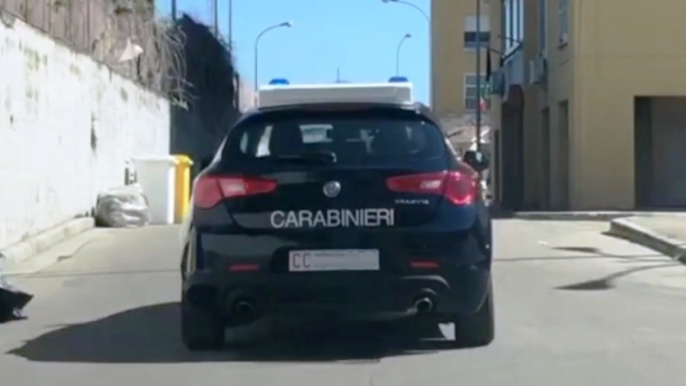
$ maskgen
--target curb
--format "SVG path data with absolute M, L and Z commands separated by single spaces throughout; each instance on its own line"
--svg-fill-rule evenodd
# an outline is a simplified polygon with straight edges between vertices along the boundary
M 80 234 L 94 227 L 94 219 L 87 217 L 74 219 L 59 225 L 36 235 L 27 240 L 12 245 L 4 249 L 0 250 L 0 268 L 7 266 L 15 266 L 21 263 L 25 262 L 33 257 L 46 251 L 57 244 Z
M 630 217 L 637 214 L 632 212 L 610 211 L 597 211 L 595 212 L 514 212 L 512 217 L 517 219 L 547 221 L 608 221 L 620 218 Z
M 686 256 L 686 243 L 660 234 L 627 219 L 615 219 L 610 222 L 610 227 L 609 234 L 635 243 L 649 248 L 666 255 L 675 260 L 682 261 Z

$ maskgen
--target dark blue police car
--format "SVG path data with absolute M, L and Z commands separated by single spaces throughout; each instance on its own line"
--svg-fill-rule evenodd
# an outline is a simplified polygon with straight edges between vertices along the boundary
M 247 324 L 266 316 L 318 313 L 362 320 L 424 318 L 438 323 L 453 322 L 458 346 L 487 346 L 494 338 L 491 220 L 479 189 L 478 172 L 487 167 L 487 161 L 466 163 L 458 159 L 438 124 L 425 106 L 409 103 L 293 103 L 261 108 L 243 116 L 231 129 L 213 161 L 195 180 L 191 213 L 185 225 L 182 264 L 181 334 L 184 344 L 193 351 L 223 347 L 225 328 Z

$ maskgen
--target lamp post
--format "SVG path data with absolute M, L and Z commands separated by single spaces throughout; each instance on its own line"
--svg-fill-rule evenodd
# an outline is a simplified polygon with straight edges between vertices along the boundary
M 400 52 L 403 44 L 406 40 L 411 38 L 413 36 L 407 32 L 400 41 L 397 47 L 396 56 L 396 76 L 400 76 Z
M 431 20 L 428 14 L 421 8 L 415 4 L 404 0 L 382 0 L 383 3 L 392 3 L 401 4 L 412 8 L 419 12 L 425 19 L 429 26 L 430 44 L 432 44 L 431 33 Z M 431 55 L 430 51 L 429 58 L 430 63 L 429 66 L 429 81 L 430 95 L 432 95 L 432 77 L 431 72 L 432 72 Z M 433 95 L 429 98 L 433 100 Z M 453 1 L 459 1 L 455 0 Z
M 415 4 L 402 0 L 381 0 L 385 3 L 394 3 L 401 4 L 412 7 L 413 8 L 420 12 L 424 17 L 429 24 L 430 22 L 430 18 L 426 12 L 418 6 Z
M 259 33 L 255 41 L 254 48 L 254 84 L 255 98 L 257 101 L 258 83 L 259 78 L 258 75 L 258 58 L 259 60 L 258 51 L 258 46 L 259 42 L 263 35 L 264 35 L 268 32 L 276 29 L 285 27 L 289 28 L 293 26 L 293 22 L 283 22 L 278 24 L 271 26 L 265 29 Z

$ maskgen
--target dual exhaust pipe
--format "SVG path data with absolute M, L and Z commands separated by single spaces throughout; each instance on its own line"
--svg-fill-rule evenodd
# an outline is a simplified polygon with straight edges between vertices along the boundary
M 253 302 L 246 299 L 240 299 L 235 302 L 231 310 L 231 313 L 235 320 L 241 324 L 248 324 L 254 322 L 258 317 L 258 311 Z M 434 311 L 435 307 L 432 295 L 423 295 L 414 302 L 414 307 L 419 316 L 424 316 L 429 314 Z
M 430 314 L 435 308 L 434 302 L 431 296 L 423 296 L 415 301 L 414 306 L 416 310 L 418 315 L 423 316 Z
M 232 308 L 232 315 L 239 324 L 247 324 L 251 323 L 257 319 L 258 315 L 257 309 L 251 301 L 247 300 L 237 300 Z

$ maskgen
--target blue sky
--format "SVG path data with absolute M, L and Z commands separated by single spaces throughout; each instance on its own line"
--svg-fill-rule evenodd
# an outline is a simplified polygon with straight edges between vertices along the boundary
M 259 44 L 259 73 L 261 85 L 273 78 L 287 78 L 293 83 L 316 83 L 331 82 L 336 79 L 337 67 L 341 72 L 341 78 L 353 82 L 384 82 L 395 73 L 397 45 L 407 32 L 413 36 L 403 44 L 400 59 L 400 72 L 411 80 L 415 88 L 415 97 L 424 103 L 429 103 L 429 26 L 425 19 L 416 9 L 400 4 L 385 4 L 380 0 L 233 0 L 233 38 L 236 48 L 235 56 L 242 76 L 252 84 L 254 77 L 254 42 L 256 37 L 264 28 L 285 21 L 292 21 L 295 27 L 274 30 L 264 35 Z M 212 0 L 177 0 L 178 12 L 186 12 L 208 24 L 212 23 Z M 228 29 L 228 0 L 219 0 L 219 20 L 221 32 L 226 36 Z M 157 0 L 159 11 L 169 15 L 172 0 Z M 430 14 L 430 0 L 409 0 L 423 9 Z

